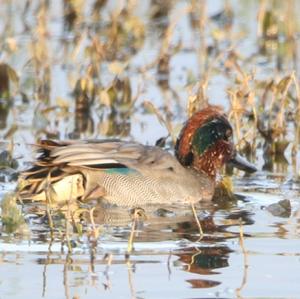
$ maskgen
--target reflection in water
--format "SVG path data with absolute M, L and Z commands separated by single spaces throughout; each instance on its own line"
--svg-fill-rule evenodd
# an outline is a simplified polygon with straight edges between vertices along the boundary
M 219 243 L 233 238 L 237 238 L 238 234 L 229 234 L 226 230 L 230 227 L 239 226 L 240 220 L 247 224 L 255 223 L 251 218 L 251 214 L 241 210 L 230 212 L 225 216 L 226 226 L 215 224 L 214 215 L 218 208 L 215 203 L 207 203 L 197 213 L 206 211 L 211 216 L 200 217 L 201 223 L 205 233 L 204 238 L 199 241 L 199 233 L 197 224 L 189 207 L 183 206 L 179 208 L 174 206 L 152 207 L 145 208 L 146 219 L 140 218 L 134 237 L 134 246 L 130 257 L 125 257 L 126 247 L 116 248 L 105 253 L 105 242 L 108 233 L 110 239 L 114 239 L 120 242 L 127 242 L 130 232 L 130 225 L 132 221 L 132 211 L 116 207 L 107 208 L 99 204 L 93 208 L 92 219 L 89 211 L 83 211 L 80 217 L 82 225 L 89 231 L 91 225 L 95 228 L 102 228 L 99 240 L 92 234 L 85 234 L 76 238 L 72 237 L 73 250 L 85 246 L 89 252 L 89 259 L 84 256 L 78 256 L 74 253 L 64 254 L 63 243 L 61 253 L 52 253 L 52 246 L 54 239 L 50 240 L 47 256 L 36 259 L 38 264 L 44 265 L 42 293 L 44 297 L 51 290 L 47 290 L 47 270 L 49 265 L 63 264 L 63 282 L 66 298 L 71 298 L 70 291 L 71 282 L 70 277 L 70 271 L 86 273 L 82 265 L 88 265 L 88 276 L 83 275 L 82 280 L 77 280 L 75 284 L 80 286 L 89 285 L 99 289 L 99 266 L 101 266 L 101 272 L 104 278 L 103 285 L 104 290 L 113 289 L 110 274 L 115 265 L 123 265 L 127 268 L 130 290 L 132 298 L 137 298 L 135 287 L 134 277 L 139 275 L 138 264 L 150 263 L 149 259 L 138 259 L 139 252 L 143 253 L 140 248 L 141 244 L 149 244 L 150 248 L 161 242 L 179 242 L 179 247 L 165 253 L 165 248 L 158 251 L 167 255 L 166 275 L 177 275 L 172 271 L 172 267 L 179 267 L 188 273 L 198 274 L 200 278 L 185 279 L 194 288 L 211 288 L 222 283 L 217 280 L 218 269 L 229 267 L 229 257 L 233 250 L 228 246 Z M 45 243 L 45 232 L 38 231 L 34 240 Z M 57 243 L 60 239 L 59 232 L 55 228 L 54 237 Z M 228 223 L 226 219 L 238 219 L 239 221 Z M 118 258 L 123 251 L 123 259 Z M 213 274 L 214 279 L 206 279 Z M 155 252 L 155 248 L 150 250 Z M 156 263 L 155 259 L 151 262 Z M 55 222 L 54 226 L 59 224 Z
M 131 298 L 143 298 L 143 290 L 150 291 L 153 287 L 150 281 L 158 283 L 164 279 L 177 288 L 176 281 L 184 282 L 192 288 L 202 292 L 201 299 L 209 292 L 214 294 L 215 290 L 223 290 L 228 286 L 224 282 L 224 274 L 232 275 L 231 269 L 235 268 L 234 283 L 230 286 L 239 298 L 248 289 L 250 276 L 249 260 L 247 256 L 251 254 L 251 259 L 261 255 L 260 251 L 264 252 L 260 244 L 254 256 L 248 247 L 253 238 L 257 244 L 264 240 L 261 234 L 249 233 L 256 224 L 255 215 L 246 210 L 239 208 L 237 204 L 232 208 L 222 212 L 217 205 L 212 203 L 205 206 L 205 211 L 197 210 L 205 232 L 204 239 L 197 241 L 198 233 L 197 225 L 188 207 L 165 207 L 149 209 L 147 213 L 148 218 L 140 223 L 134 236 L 134 249 L 129 258 L 125 257 L 127 242 L 130 231 L 131 216 L 130 211 L 114 208 L 107 209 L 99 204 L 94 211 L 94 223 L 96 227 L 103 227 L 97 243 L 93 237 L 86 238 L 86 233 L 76 237 L 76 233 L 72 238 L 73 248 L 72 253 L 66 254 L 50 246 L 47 254 L 40 253 L 36 259 L 36 263 L 44 266 L 43 276 L 44 284 L 39 291 L 47 298 L 54 292 L 49 286 L 53 277 L 53 267 L 58 266 L 55 271 L 62 274 L 55 277 L 56 284 L 61 285 L 66 298 L 73 298 L 75 290 L 93 289 L 103 295 L 126 290 Z M 287 226 L 280 223 L 278 229 L 272 230 L 276 236 L 288 238 Z M 247 224 L 246 244 L 239 233 L 241 223 Z M 47 239 L 33 238 L 37 244 L 47 244 Z M 85 221 L 84 227 L 91 227 L 89 216 L 83 217 Z M 268 212 L 262 210 L 263 215 L 258 215 L 259 221 L 266 217 Z M 54 233 L 56 242 L 60 241 L 59 230 Z M 279 234 L 280 228 L 285 228 L 284 236 Z M 240 262 L 236 264 L 235 258 L 238 254 Z M 5 265 L 8 259 L 2 256 Z M 149 286 L 145 287 L 149 276 Z M 44 231 L 44 237 L 50 234 Z M 264 254 L 261 258 L 268 258 Z M 223 297 L 232 297 L 232 294 Z M 195 299 L 195 294 L 190 296 Z M 167 288 L 164 284 L 162 289 Z M 238 245 L 239 238 L 241 243 Z
M 42 297 L 44 297 L 46 293 L 47 285 L 47 265 L 50 264 L 51 264 L 51 249 L 53 241 L 53 239 L 52 237 L 49 243 L 47 255 L 46 260 L 44 264 L 43 275 L 43 280 Z M 41 264 L 39 263 L 41 262 L 37 261 L 38 264 Z
M 289 163 L 288 162 L 286 158 L 283 154 L 280 154 L 270 155 L 270 153 L 263 154 L 264 160 L 263 170 L 276 173 L 287 173 Z
M 219 243 L 226 241 L 226 234 L 220 238 L 223 228 L 215 224 L 212 216 L 200 221 L 209 236 L 205 236 L 203 240 L 197 242 L 198 227 L 190 210 L 183 208 L 179 210 L 173 207 L 165 208 L 149 208 L 147 218 L 142 225 L 138 226 L 134 240 L 138 248 L 142 244 L 148 243 L 150 247 L 161 242 L 172 241 L 182 241 L 186 239 L 187 244 L 182 243 L 178 248 L 166 252 L 163 248 L 158 251 L 167 256 L 166 265 L 162 263 L 160 267 L 167 267 L 165 274 L 170 277 L 178 274 L 171 269 L 178 266 L 182 270 L 199 276 L 198 278 L 194 276 L 185 280 L 194 288 L 212 288 L 223 283 L 218 279 L 219 269 L 229 267 L 229 257 L 234 251 L 228 246 Z M 116 248 L 103 255 L 103 241 L 105 245 L 105 229 L 98 243 L 95 239 L 90 239 L 87 244 L 90 255 L 89 260 L 82 256 L 75 254 L 53 253 L 50 242 L 47 256 L 38 259 L 36 263 L 44 265 L 42 295 L 46 296 L 51 291 L 47 289 L 47 266 L 62 264 L 63 268 L 62 282 L 64 287 L 65 298 L 72 298 L 71 289 L 75 286 L 90 286 L 99 290 L 100 275 L 104 276 L 102 283 L 104 291 L 112 290 L 116 286 L 112 279 L 111 275 L 117 265 L 123 265 L 127 269 L 128 281 L 128 287 L 132 298 L 138 298 L 137 291 L 139 287 L 135 281 L 142 270 L 139 265 L 157 263 L 154 256 L 150 259 L 138 258 L 140 254 L 144 255 L 146 250 L 134 249 L 130 257 L 120 258 L 120 249 Z M 105 226 L 112 238 L 126 241 L 130 231 L 124 228 L 131 222 L 131 212 L 123 209 L 115 208 L 106 209 L 98 204 L 94 211 L 94 225 Z M 226 218 L 234 218 L 238 215 L 242 218 L 247 219 L 242 211 Z M 87 227 L 91 218 L 83 214 Z M 74 276 L 77 272 L 83 274 L 74 281 Z M 214 213 L 212 204 L 208 206 L 210 213 Z M 84 265 L 88 266 L 88 270 L 84 269 Z M 230 225 L 238 226 L 237 222 Z M 121 252 L 126 253 L 126 247 Z M 149 251 L 155 253 L 155 248 Z M 190 246 L 189 241 L 195 244 Z M 232 234 L 227 236 L 232 239 Z
M 65 217 L 60 214 L 52 218 L 55 224 L 53 238 L 50 233 L 48 220 L 36 210 L 23 210 L 31 231 L 30 246 L 25 242 L 26 236 L 16 234 L 10 237 L 0 225 L 1 297 L 29 297 L 36 287 L 40 289 L 35 297 L 95 298 L 103 295 L 107 297 L 158 298 L 166 295 L 154 292 L 158 285 L 169 292 L 168 298 L 222 297 L 233 297 L 225 288 L 236 290 L 236 295 L 259 298 L 268 296 L 294 297 L 299 294 L 299 186 L 297 162 L 299 157 L 299 31 L 297 1 L 241 1 L 234 4 L 229 1 L 174 1 L 154 0 L 142 1 L 72 0 L 44 1 L 31 0 L 21 1 L 0 1 L 0 27 L 1 49 L 0 78 L 0 132 L 5 144 L 32 143 L 46 136 L 53 138 L 127 137 L 150 144 L 163 135 L 159 126 L 143 113 L 145 100 L 150 101 L 172 130 L 171 135 L 176 133 L 188 113 L 185 107 L 199 107 L 197 101 L 216 103 L 226 107 L 238 132 L 237 141 L 248 144 L 249 152 L 259 158 L 264 151 L 263 172 L 254 182 L 244 177 L 239 186 L 242 190 L 264 191 L 261 202 L 254 197 L 250 203 L 221 189 L 212 203 L 197 210 L 205 235 L 200 241 L 198 227 L 189 208 L 165 207 L 147 211 L 147 219 L 139 222 L 134 235 L 133 251 L 129 260 L 124 258 L 132 222 L 130 211 L 97 207 L 94 211 L 94 224 L 90 223 L 90 211 L 81 213 L 82 231 L 65 222 Z M 21 170 L 14 159 L 18 158 L 19 166 L 32 159 L 21 147 L 21 157 L 14 148 L 0 153 L 1 171 L 0 179 L 1 195 L 13 187 L 16 172 L 11 169 Z M 245 248 L 237 246 L 241 221 L 246 227 Z M 197 83 L 199 87 L 196 97 L 189 95 Z M 285 158 L 290 162 L 293 153 L 293 173 Z M 65 254 L 68 250 L 65 243 L 69 243 L 72 252 Z M 246 253 L 251 255 L 248 268 Z M 287 185 L 291 173 L 296 175 Z M 83 289 L 80 296 L 73 292 Z M 272 289 L 262 290 L 272 284 Z M 10 249 L 14 254 L 3 252 Z M 293 206 L 298 206 L 295 214 Z
M 5 63 L 0 63 L 0 130 L 5 129 L 7 126 L 7 119 L 10 107 L 12 106 L 13 102 L 13 100 L 10 95 L 11 91 L 10 88 L 11 82 L 17 83 L 18 79 L 18 77 L 14 69 L 11 68 L 11 66 Z
M 67 31 L 72 31 L 74 28 L 76 21 L 78 17 L 78 12 L 74 6 L 74 4 L 69 0 L 65 0 L 63 1 L 64 19 L 64 29 Z M 78 9 L 80 9 L 79 7 Z
M 245 225 L 253 225 L 254 223 L 253 216 L 254 216 L 252 212 L 245 210 L 236 210 L 238 211 L 233 211 L 226 216 L 225 219 L 229 220 L 228 224 L 230 225 L 230 223 L 234 225 L 239 225 L 240 222 L 244 224 Z
M 113 136 L 117 136 L 126 137 L 130 134 L 131 126 L 131 116 L 133 112 L 132 108 L 134 103 L 136 99 L 132 98 L 132 92 L 130 80 L 128 77 L 122 78 L 124 79 L 116 78 L 114 79 L 108 89 L 102 92 L 102 101 L 105 106 L 110 106 L 110 110 L 107 114 L 107 110 L 103 107 L 101 108 L 100 121 L 100 130 L 101 134 L 109 137 Z
M 234 251 L 225 245 L 217 245 L 219 241 L 224 242 L 228 238 L 233 238 L 233 235 L 226 233 L 222 225 L 218 226 L 214 223 L 213 216 L 201 220 L 201 224 L 204 229 L 205 233 L 209 232 L 209 236 L 205 236 L 201 241 L 208 242 L 214 246 L 202 246 L 196 245 L 192 247 L 187 247 L 173 251 L 171 255 L 178 257 L 175 263 L 179 262 L 185 266 L 181 268 L 185 271 L 201 275 L 215 275 L 220 273 L 214 270 L 229 266 L 229 256 Z M 137 244 L 140 242 L 157 242 L 169 240 L 181 240 L 185 239 L 194 242 L 199 241 L 197 224 L 191 212 L 179 210 L 181 212 L 171 207 L 147 210 L 147 218 L 143 226 L 140 225 L 134 239 Z M 112 225 L 123 226 L 130 221 L 130 213 L 119 209 L 113 209 L 107 210 L 98 205 L 94 212 L 95 222 L 99 224 L 108 224 Z M 227 215 L 226 219 L 238 219 L 238 221 L 226 226 L 227 229 L 230 226 L 239 226 L 241 222 L 251 226 L 254 222 L 251 218 L 251 214 L 246 211 L 237 211 L 232 215 Z M 222 281 L 200 278 L 198 279 L 188 279 L 187 281 L 194 288 L 210 288 L 221 284 Z M 131 293 L 135 299 L 135 294 L 132 284 L 132 278 L 131 265 L 127 262 Z M 170 266 L 168 261 L 168 272 L 171 276 Z M 224 231 L 224 237 L 218 236 Z M 210 213 L 214 214 L 213 209 Z M 119 234 L 114 235 L 119 237 Z M 128 236 L 128 232 L 125 236 Z
M 7 126 L 7 119 L 9 111 L 9 104 L 4 100 L 0 99 L 0 129 L 5 129 Z
M 202 247 L 201 246 L 197 247 L 184 249 L 179 255 L 178 253 L 179 260 L 185 264 L 184 270 L 189 272 L 198 274 L 203 275 L 207 275 L 218 274 L 213 270 L 220 268 L 227 267 L 229 266 L 228 261 L 229 255 L 232 251 L 227 246 L 221 247 Z M 193 288 L 209 288 L 221 284 L 221 282 L 212 280 L 202 279 L 190 279 L 186 281 L 191 284 Z
M 178 255 L 180 260 L 186 264 L 185 270 L 194 273 L 205 275 L 217 274 L 218 273 L 212 270 L 229 266 L 228 261 L 229 254 L 232 252 L 227 246 L 203 247 L 200 246 L 195 248 L 189 248 L 185 249 Z
M 75 102 L 75 130 L 74 135 L 80 137 L 80 133 L 84 133 L 86 132 L 92 134 L 94 131 L 94 125 L 93 120 L 90 115 L 90 110 L 93 103 L 95 99 L 95 88 L 89 88 L 88 83 L 89 85 L 91 79 L 79 79 L 76 84 L 74 92 Z
M 67 254 L 64 266 L 63 273 L 63 282 L 65 293 L 65 297 L 66 299 L 70 299 L 69 281 L 69 279 L 68 274 L 69 270 L 73 270 L 72 264 L 72 260 L 70 254 Z

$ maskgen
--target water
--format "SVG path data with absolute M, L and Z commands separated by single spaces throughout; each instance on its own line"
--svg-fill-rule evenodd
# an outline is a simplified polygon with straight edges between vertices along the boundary
M 126 254 L 132 222 L 129 211 L 122 209 L 104 211 L 96 206 L 94 221 L 100 235 L 95 238 L 89 217 L 84 218 L 86 231 L 81 237 L 69 231 L 73 252 L 68 253 L 65 222 L 59 218 L 52 238 L 47 222 L 32 211 L 30 205 L 21 208 L 27 224 L 16 234 L 8 234 L 0 227 L 0 298 L 185 298 L 300 298 L 300 283 L 299 168 L 291 156 L 292 146 L 296 136 L 291 128 L 287 135 L 290 144 L 285 154 L 286 160 L 264 166 L 263 139 L 258 135 L 255 162 L 260 171 L 250 177 L 243 177 L 243 173 L 236 173 L 232 179 L 239 199 L 231 202 L 221 199 L 197 208 L 205 234 L 200 240 L 199 232 L 189 207 L 166 207 L 147 210 L 147 219 L 139 223 L 138 231 L 134 236 L 134 250 L 128 259 Z M 18 164 L 15 168 L 11 165 L 1 168 L 0 200 L 17 186 L 13 175 L 27 167 L 34 156 L 32 144 L 41 138 L 72 139 L 119 137 L 152 145 L 160 138 L 168 135 L 168 131 L 155 114 L 145 108 L 144 101 L 150 101 L 164 118 L 171 123 L 175 135 L 187 116 L 188 97 L 195 92 L 198 80 L 206 73 L 201 62 L 201 46 L 199 28 L 192 26 L 189 6 L 193 1 L 169 1 L 165 8 L 159 4 L 160 17 L 154 18 L 155 1 L 131 2 L 133 9 L 129 14 L 137 17 L 144 25 L 144 33 L 127 41 L 125 37 L 115 51 L 101 52 L 107 40 L 112 13 L 124 5 L 122 1 L 110 1 L 101 9 L 99 19 L 90 17 L 94 1 L 87 1 L 80 7 L 80 1 L 75 1 L 79 7 L 75 25 L 68 31 L 63 11 L 63 1 L 42 2 L 28 0 L 28 9 L 22 1 L 2 1 L 0 5 L 0 38 L 2 42 L 1 61 L 10 65 L 19 77 L 19 83 L 10 80 L 10 97 L 12 101 L 7 110 L 1 108 L 0 149 L 11 151 Z M 262 1 L 207 1 L 206 15 L 210 18 L 204 32 L 206 44 L 222 54 L 207 58 L 213 63 L 206 90 L 210 103 L 221 104 L 229 113 L 233 107 L 227 89 L 240 88 L 235 69 L 226 64 L 227 49 L 233 45 L 241 57 L 239 62 L 244 73 L 256 72 L 247 89 L 256 93 L 255 107 L 259 107 L 263 92 L 254 81 L 282 78 L 293 71 L 298 75 L 288 42 L 275 43 L 266 48 L 267 54 L 262 54 L 256 18 Z M 103 99 L 97 94 L 87 114 L 76 109 L 79 100 L 74 91 L 77 80 L 88 77 L 103 93 L 115 85 L 114 76 L 123 63 L 128 65 L 119 77 L 130 82 L 131 101 L 126 102 L 123 94 L 129 91 L 122 87 L 116 101 L 111 104 L 103 104 Z M 177 23 L 171 35 L 167 51 L 171 57 L 168 72 L 157 75 L 157 66 L 167 24 Z M 227 4 L 233 12 L 232 24 L 226 29 L 229 20 L 215 17 Z M 92 65 L 99 67 L 100 76 L 90 76 L 87 68 Z M 245 116 L 241 129 L 242 135 L 251 132 Z M 288 1 L 281 11 L 276 3 L 272 8 L 279 16 L 293 1 Z M 277 203 L 285 199 L 291 207 L 281 209 Z M 295 100 L 291 100 L 287 105 L 293 116 Z M 97 51 L 91 54 L 93 42 L 99 42 Z M 126 16 L 122 22 L 124 28 L 131 25 Z M 296 38 L 294 56 L 299 52 Z M 300 36 L 297 25 L 293 36 Z

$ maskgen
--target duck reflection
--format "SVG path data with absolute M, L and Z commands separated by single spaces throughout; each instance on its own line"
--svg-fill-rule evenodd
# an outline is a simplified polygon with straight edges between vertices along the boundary
M 198 212 L 204 213 L 203 208 L 209 216 L 201 217 L 201 225 L 206 235 L 199 241 L 199 232 L 197 224 L 188 206 L 174 206 L 148 207 L 144 209 L 146 217 L 138 219 L 134 239 L 134 243 L 137 248 L 139 243 L 164 242 L 176 243 L 176 249 L 170 251 L 167 265 L 170 275 L 174 275 L 171 268 L 178 268 L 194 275 L 185 280 L 192 288 L 212 288 L 223 283 L 218 278 L 222 268 L 230 267 L 229 260 L 233 250 L 225 244 L 226 240 L 239 237 L 239 233 L 229 233 L 228 228 L 240 225 L 241 221 L 247 224 L 253 224 L 252 214 L 243 210 L 238 210 L 236 203 L 234 209 L 228 209 L 221 218 L 217 215 L 221 211 L 216 201 L 205 204 L 198 208 Z M 89 285 L 99 288 L 102 282 L 105 291 L 111 287 L 110 267 L 115 267 L 122 264 L 127 267 L 130 291 L 134 296 L 135 292 L 135 278 L 142 270 L 138 265 L 146 263 L 135 256 L 142 254 L 133 248 L 130 258 L 121 259 L 119 250 L 116 258 L 114 250 L 107 252 L 102 259 L 98 257 L 101 251 L 101 239 L 93 239 L 97 242 L 89 245 L 91 255 L 89 260 L 80 255 L 69 253 L 66 260 L 64 252 L 57 254 L 51 253 L 51 248 L 46 258 L 39 258 L 37 263 L 45 266 L 44 273 L 44 283 L 43 294 L 45 294 L 46 287 L 47 265 L 52 264 L 64 264 L 64 282 L 66 297 L 69 291 L 68 272 L 79 271 L 83 273 L 76 281 L 76 285 L 80 286 Z M 118 207 L 113 207 L 98 203 L 92 210 L 92 219 L 90 211 L 85 210 L 80 216 L 80 220 L 86 227 L 97 225 L 107 229 L 112 239 L 128 240 L 130 233 L 130 225 L 132 221 L 132 211 Z M 147 259 L 147 263 L 160 264 L 153 254 L 151 260 Z M 160 249 L 158 255 L 165 256 L 166 250 Z M 101 280 L 99 273 L 104 273 L 105 281 Z M 147 251 L 143 251 L 142 255 L 147 255 Z M 100 267 L 104 272 L 99 272 Z M 85 270 L 87 265 L 89 270 Z
M 178 256 L 180 261 L 186 264 L 185 268 L 188 272 L 206 275 L 218 274 L 219 273 L 213 270 L 220 268 L 228 267 L 229 265 L 228 261 L 229 255 L 232 251 L 226 246 L 216 246 L 214 247 L 199 247 L 184 249 Z
M 226 246 L 219 246 L 209 247 L 199 246 L 201 247 L 189 248 L 185 249 L 178 254 L 175 254 L 179 257 L 179 261 L 186 265 L 182 268 L 188 272 L 203 275 L 208 275 L 219 274 L 215 269 L 223 268 L 229 266 L 228 260 L 229 256 L 232 251 Z M 193 288 L 208 288 L 216 286 L 222 282 L 212 280 L 204 279 L 190 279 L 186 282 L 190 283 Z
M 140 220 L 134 239 L 135 244 L 142 242 L 162 242 L 168 240 L 176 241 L 181 240 L 184 247 L 184 242 L 192 242 L 196 244 L 203 242 L 209 243 L 209 245 L 186 247 L 182 249 L 175 250 L 171 255 L 179 257 L 175 264 L 179 262 L 183 264 L 183 270 L 192 273 L 203 275 L 209 275 L 218 274 L 217 269 L 224 268 L 229 266 L 229 256 L 233 252 L 228 246 L 218 244 L 232 238 L 237 238 L 239 233 L 230 233 L 226 230 L 232 226 L 239 226 L 241 222 L 250 225 L 254 223 L 251 213 L 241 210 L 234 210 L 224 217 L 224 221 L 217 225 L 214 220 L 213 214 L 217 211 L 217 204 L 209 203 L 205 208 L 210 210 L 210 216 L 201 219 L 201 225 L 206 235 L 199 242 L 199 233 L 197 224 L 191 212 L 185 207 L 175 208 L 174 206 L 155 208 L 148 208 L 145 212 L 148 218 Z M 94 219 L 95 223 L 123 227 L 127 225 L 131 222 L 131 213 L 118 208 L 112 209 L 106 209 L 99 204 L 94 211 Z M 186 280 L 191 284 L 193 288 L 202 288 L 213 287 L 221 282 L 203 279 Z M 120 232 L 118 229 L 114 237 L 120 236 Z M 122 231 L 122 236 L 124 239 L 124 231 Z

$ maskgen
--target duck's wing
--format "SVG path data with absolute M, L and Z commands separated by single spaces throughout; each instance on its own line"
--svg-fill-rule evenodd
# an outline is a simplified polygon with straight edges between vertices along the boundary
M 84 179 L 81 175 L 85 172 L 98 171 L 120 173 L 126 173 L 137 172 L 143 175 L 151 174 L 152 177 L 156 175 L 159 176 L 163 173 L 168 173 L 171 168 L 173 172 L 177 170 L 180 171 L 181 166 L 171 154 L 157 147 L 146 146 L 136 143 L 117 140 L 102 140 L 100 141 L 76 141 L 63 142 L 43 141 L 38 145 L 40 153 L 32 168 L 22 173 L 22 178 L 26 185 L 21 190 L 22 197 L 32 197 L 33 194 L 37 194 L 45 190 L 45 186 L 59 181 L 66 177 L 73 181 L 78 180 L 82 182 L 76 185 L 82 185 L 83 188 L 75 187 L 81 189 L 77 193 L 84 193 Z
M 156 169 L 162 169 L 172 167 L 176 159 L 168 152 L 158 147 L 152 146 L 145 146 L 138 143 L 115 140 L 102 140 L 98 141 L 65 142 L 55 143 L 43 142 L 40 146 L 40 150 L 42 153 L 34 165 L 47 166 L 51 165 L 55 166 L 59 165 L 64 166 L 97 169 L 122 168 L 126 167 L 127 168 L 139 169 L 147 166 Z

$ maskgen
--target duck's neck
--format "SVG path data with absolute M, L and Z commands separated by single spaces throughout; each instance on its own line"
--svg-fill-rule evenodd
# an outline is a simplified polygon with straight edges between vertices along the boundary
M 218 170 L 221 166 L 220 167 L 216 161 L 215 161 L 211 155 L 204 153 L 201 157 L 197 156 L 194 160 L 192 166 L 196 171 L 204 173 L 214 181 L 216 178 L 216 177 Z
M 198 171 L 205 173 L 213 180 L 215 180 L 217 175 L 219 171 L 222 167 L 229 159 L 230 157 L 231 147 L 229 143 L 222 142 L 220 141 L 213 147 L 208 149 L 201 155 L 194 155 L 193 164 L 192 162 L 192 167 Z

